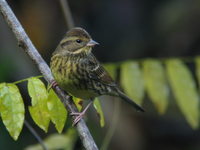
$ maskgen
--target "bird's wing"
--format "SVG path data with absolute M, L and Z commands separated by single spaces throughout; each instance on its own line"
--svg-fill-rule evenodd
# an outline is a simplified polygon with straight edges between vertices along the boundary
M 109 74 L 105 69 L 98 61 L 95 57 L 96 56 L 92 56 L 90 57 L 89 57 L 88 61 L 89 65 L 88 63 L 89 67 L 89 77 L 94 80 L 103 84 L 111 86 L 116 86 L 116 84 Z

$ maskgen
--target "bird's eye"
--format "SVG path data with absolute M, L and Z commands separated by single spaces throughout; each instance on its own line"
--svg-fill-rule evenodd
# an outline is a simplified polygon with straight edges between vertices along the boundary
M 81 43 L 83 41 L 79 39 L 76 40 L 77 43 Z

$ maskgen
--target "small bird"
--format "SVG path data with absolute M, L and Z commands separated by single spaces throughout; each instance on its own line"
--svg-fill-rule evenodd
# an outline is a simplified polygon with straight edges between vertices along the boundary
M 96 45 L 98 45 L 98 43 L 92 39 L 88 32 L 80 27 L 76 27 L 68 31 L 57 47 L 51 58 L 50 67 L 56 83 L 64 90 L 73 96 L 77 97 L 77 98 L 93 100 L 96 97 L 103 95 L 109 95 L 119 97 L 124 100 L 130 104 L 138 111 L 144 112 L 144 110 L 132 100 L 123 93 L 118 86 L 113 80 L 109 74 L 99 62 L 93 54 L 91 49 Z M 78 113 L 72 112 L 71 115 L 75 115 L 77 116 L 74 121 L 74 125 L 79 122 L 82 117 L 92 102 L 92 100 L 83 111 L 84 112 Z

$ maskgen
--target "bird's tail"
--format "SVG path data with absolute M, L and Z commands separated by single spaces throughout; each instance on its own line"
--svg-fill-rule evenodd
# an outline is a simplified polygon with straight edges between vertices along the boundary
M 122 92 L 119 90 L 118 90 L 117 94 L 118 93 L 120 98 L 121 98 L 134 107 L 137 111 L 144 112 L 144 109 L 137 104 L 127 96 Z

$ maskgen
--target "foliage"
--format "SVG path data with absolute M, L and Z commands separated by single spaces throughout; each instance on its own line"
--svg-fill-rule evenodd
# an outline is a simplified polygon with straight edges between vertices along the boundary
M 28 91 L 31 98 L 32 104 L 32 106 L 29 106 L 29 111 L 31 115 L 31 116 L 36 124 L 42 129 L 46 132 L 47 132 L 50 120 L 50 116 L 47 105 L 48 94 L 45 86 L 42 81 L 36 78 L 31 78 L 29 79 L 28 80 Z
M 100 102 L 98 98 L 96 98 L 93 103 L 95 109 L 96 109 L 98 116 L 100 119 L 100 126 L 103 127 L 104 127 L 105 123 L 104 115 L 102 109 Z
M 197 128 L 199 123 L 199 98 L 194 80 L 192 77 L 192 75 L 187 67 L 181 61 L 177 59 L 172 59 L 174 60 L 168 60 L 166 63 L 168 78 L 173 92 L 178 105 L 183 114 L 185 115 L 186 119 L 190 124 L 193 128 Z
M 195 71 L 198 82 L 199 83 L 195 83 L 194 77 L 189 69 L 182 59 L 165 59 L 161 60 L 153 59 L 147 59 L 136 61 L 131 61 L 121 62 L 121 64 L 109 64 L 109 66 L 113 66 L 112 71 L 113 75 L 113 70 L 116 66 L 120 66 L 120 82 L 123 89 L 125 93 L 137 103 L 141 105 L 146 91 L 149 98 L 153 103 L 159 114 L 163 114 L 166 112 L 169 102 L 169 100 L 173 95 L 178 107 L 185 117 L 187 121 L 193 129 L 197 129 L 199 125 L 199 95 L 196 84 L 200 85 L 200 57 L 195 57 L 196 73 Z M 117 73 L 115 69 L 115 75 L 112 76 L 116 76 Z M 172 91 L 172 94 L 169 92 Z
M 30 95 L 31 101 L 32 106 L 29 106 L 29 111 L 32 118 L 35 123 L 42 129 L 47 133 L 50 120 L 54 124 L 58 132 L 61 133 L 65 125 L 67 118 L 67 110 L 63 104 L 52 89 L 48 90 L 44 84 L 39 78 L 42 76 L 33 77 L 26 79 L 21 80 L 13 83 L 0 83 L 0 109 L 1 117 L 6 128 L 11 136 L 16 140 L 17 140 L 20 133 L 22 129 L 24 121 L 24 116 L 25 112 L 23 100 L 16 84 L 26 81 L 28 81 L 27 87 L 29 95 Z M 96 110 L 100 117 L 100 123 L 103 128 L 104 125 L 104 117 L 101 108 L 100 104 L 97 100 L 94 105 Z M 80 111 L 82 107 L 80 104 L 82 100 L 74 98 L 75 103 Z
M 150 98 L 154 104 L 160 114 L 163 114 L 166 110 L 168 104 L 169 98 L 169 89 L 166 78 L 164 68 L 160 61 L 151 59 L 147 59 L 142 63 L 145 86 L 146 86 L 147 93 Z
M 153 59 L 148 59 L 141 61 L 127 61 L 120 64 L 105 64 L 106 67 L 115 79 L 118 75 L 116 69 L 120 67 L 120 81 L 125 93 L 133 99 L 139 104 L 142 104 L 146 90 L 148 96 L 152 101 L 154 105 L 160 114 L 164 114 L 166 111 L 169 103 L 170 91 L 171 90 L 178 106 L 188 122 L 194 129 L 198 128 L 199 122 L 199 96 L 195 81 L 190 70 L 188 68 L 180 59 L 169 59 L 163 62 Z M 37 77 L 33 77 L 12 83 L 0 83 L 0 112 L 3 123 L 10 134 L 16 141 L 21 131 L 23 126 L 25 110 L 24 109 L 24 103 L 19 90 L 16 84 L 20 83 L 24 81 L 28 81 L 27 87 L 31 100 L 32 106 L 29 106 L 29 111 L 34 122 L 47 133 L 50 120 L 54 124 L 58 132 L 61 133 L 67 120 L 67 111 L 62 103 L 52 89 L 48 90 L 42 81 Z M 104 116 L 99 100 L 96 98 L 93 104 L 99 117 L 101 127 L 103 127 L 105 123 Z M 196 69 L 196 76 L 200 84 L 200 57 L 195 57 Z M 82 99 L 73 98 L 75 103 L 80 111 L 82 108 Z
M 50 89 L 48 96 L 47 105 L 51 120 L 55 125 L 56 128 L 59 133 L 61 133 L 64 127 L 67 117 L 67 111 L 64 106 L 63 104 L 52 89 Z
M 144 97 L 144 81 L 142 75 L 142 73 L 139 67 L 139 63 L 138 62 L 134 62 L 130 61 L 128 62 L 126 62 L 121 65 L 121 80 L 121 85 L 123 88 L 125 92 L 130 98 L 134 99 L 136 103 L 141 104 Z
M 11 136 L 15 139 L 16 141 L 22 129 L 23 124 L 24 120 L 24 111 L 25 113 L 23 101 L 20 93 L 16 85 L 12 84 L 1 83 L 0 86 L 0 111 L 3 122 Z

